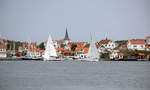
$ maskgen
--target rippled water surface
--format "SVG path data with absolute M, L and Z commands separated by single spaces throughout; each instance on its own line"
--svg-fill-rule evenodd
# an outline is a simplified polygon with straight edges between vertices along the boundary
M 112 61 L 92 62 L 82 62 L 62 61 L 11 61 L 0 61 L 0 90 L 150 90 L 150 62 L 143 62 L 131 61 L 133 62 L 118 61 L 110 62 Z

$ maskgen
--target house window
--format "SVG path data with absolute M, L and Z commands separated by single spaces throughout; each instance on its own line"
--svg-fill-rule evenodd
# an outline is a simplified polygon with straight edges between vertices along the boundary
M 142 48 L 145 46 L 141 45 L 141 49 Z
M 136 48 L 137 46 L 136 45 L 132 46 Z

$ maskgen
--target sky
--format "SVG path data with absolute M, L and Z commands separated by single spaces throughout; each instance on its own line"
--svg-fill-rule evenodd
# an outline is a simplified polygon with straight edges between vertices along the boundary
M 150 0 L 0 0 L 0 36 L 10 40 L 29 41 L 34 41 L 41 42 L 46 40 L 50 33 L 54 40 L 59 40 L 64 38 L 66 27 L 68 27 L 69 38 L 73 41 L 90 41 L 90 33 L 92 33 L 92 37 L 94 37 L 94 40 L 97 41 L 107 38 L 114 40 L 120 40 L 135 39 L 139 38 L 144 39 L 145 37 L 150 35 Z

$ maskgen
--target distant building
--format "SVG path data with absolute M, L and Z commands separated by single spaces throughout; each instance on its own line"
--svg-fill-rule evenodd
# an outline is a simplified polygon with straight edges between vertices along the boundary
M 18 51 L 21 52 L 26 51 L 31 48 L 34 49 L 38 48 L 37 47 L 37 43 L 35 42 L 23 42 L 23 45 L 19 47 Z
M 0 45 L 0 58 L 6 58 L 7 57 L 6 46 L 7 45 L 1 44 Z
M 61 42 L 61 40 L 53 40 L 54 47 L 56 48 L 60 48 Z
M 109 58 L 112 59 L 123 59 L 124 54 L 118 51 L 119 50 L 115 50 L 111 52 L 110 51 Z
M 37 49 L 33 49 L 31 48 L 27 50 L 27 56 L 30 57 L 35 58 L 42 57 L 42 56 L 44 52 L 44 50 Z
M 110 52 L 109 57 L 110 59 L 114 59 L 118 58 L 118 52 L 112 51 L 114 52 Z
M 55 48 L 56 50 L 56 52 L 58 56 L 62 56 L 63 52 L 65 51 L 64 48 Z
M 135 50 L 145 50 L 145 44 L 146 46 L 145 40 L 128 40 L 127 45 L 128 49 Z
M 147 51 L 150 51 L 150 36 L 147 36 L 146 39 L 146 46 L 145 46 Z
M 2 38 L 0 38 L 0 58 L 6 58 L 7 56 L 7 50 L 6 52 L 7 46 L 7 40 L 6 40 Z
M 7 45 L 7 40 L 4 39 L 0 37 L 0 44 Z
M 98 48 L 99 52 L 105 52 L 107 50 L 112 50 L 117 47 L 117 45 L 114 41 L 106 39 L 104 40 L 100 40 L 102 41 L 98 42 Z
M 85 47 L 80 49 L 78 48 L 76 48 L 77 56 L 82 59 L 82 58 L 86 58 L 87 56 L 88 51 L 89 47 Z
M 150 51 L 150 45 L 146 45 L 146 51 Z
M 87 44 L 84 42 L 70 42 L 65 46 L 65 50 L 71 50 L 72 45 L 77 45 L 76 49 L 77 48 L 82 48 Z
M 70 40 L 67 29 L 66 27 L 66 31 L 65 36 L 63 40 L 64 45 L 65 44 L 67 44 L 71 41 Z
M 149 46 L 150 44 L 150 36 L 146 37 L 146 42 Z

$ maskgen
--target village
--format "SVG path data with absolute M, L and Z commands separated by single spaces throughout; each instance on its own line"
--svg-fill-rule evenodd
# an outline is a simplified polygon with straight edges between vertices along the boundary
M 126 40 L 114 41 L 109 38 L 106 37 L 106 39 L 100 41 L 95 43 L 96 47 L 98 50 L 100 59 L 103 60 L 126 60 L 130 61 L 135 60 L 150 60 L 150 36 L 148 36 L 144 38 L 146 39 L 138 39 Z M 0 58 L 2 59 L 9 58 L 18 58 L 23 56 L 34 57 L 42 57 L 44 53 L 45 49 L 46 41 L 42 42 L 38 46 L 36 42 L 21 42 L 6 40 L 4 38 L 0 38 Z M 53 43 L 56 50 L 58 56 L 61 57 L 73 57 L 82 58 L 80 59 L 87 57 L 87 55 L 89 48 L 90 45 L 89 42 L 72 42 L 68 34 L 67 27 L 66 30 L 65 36 L 63 40 L 53 40 Z

